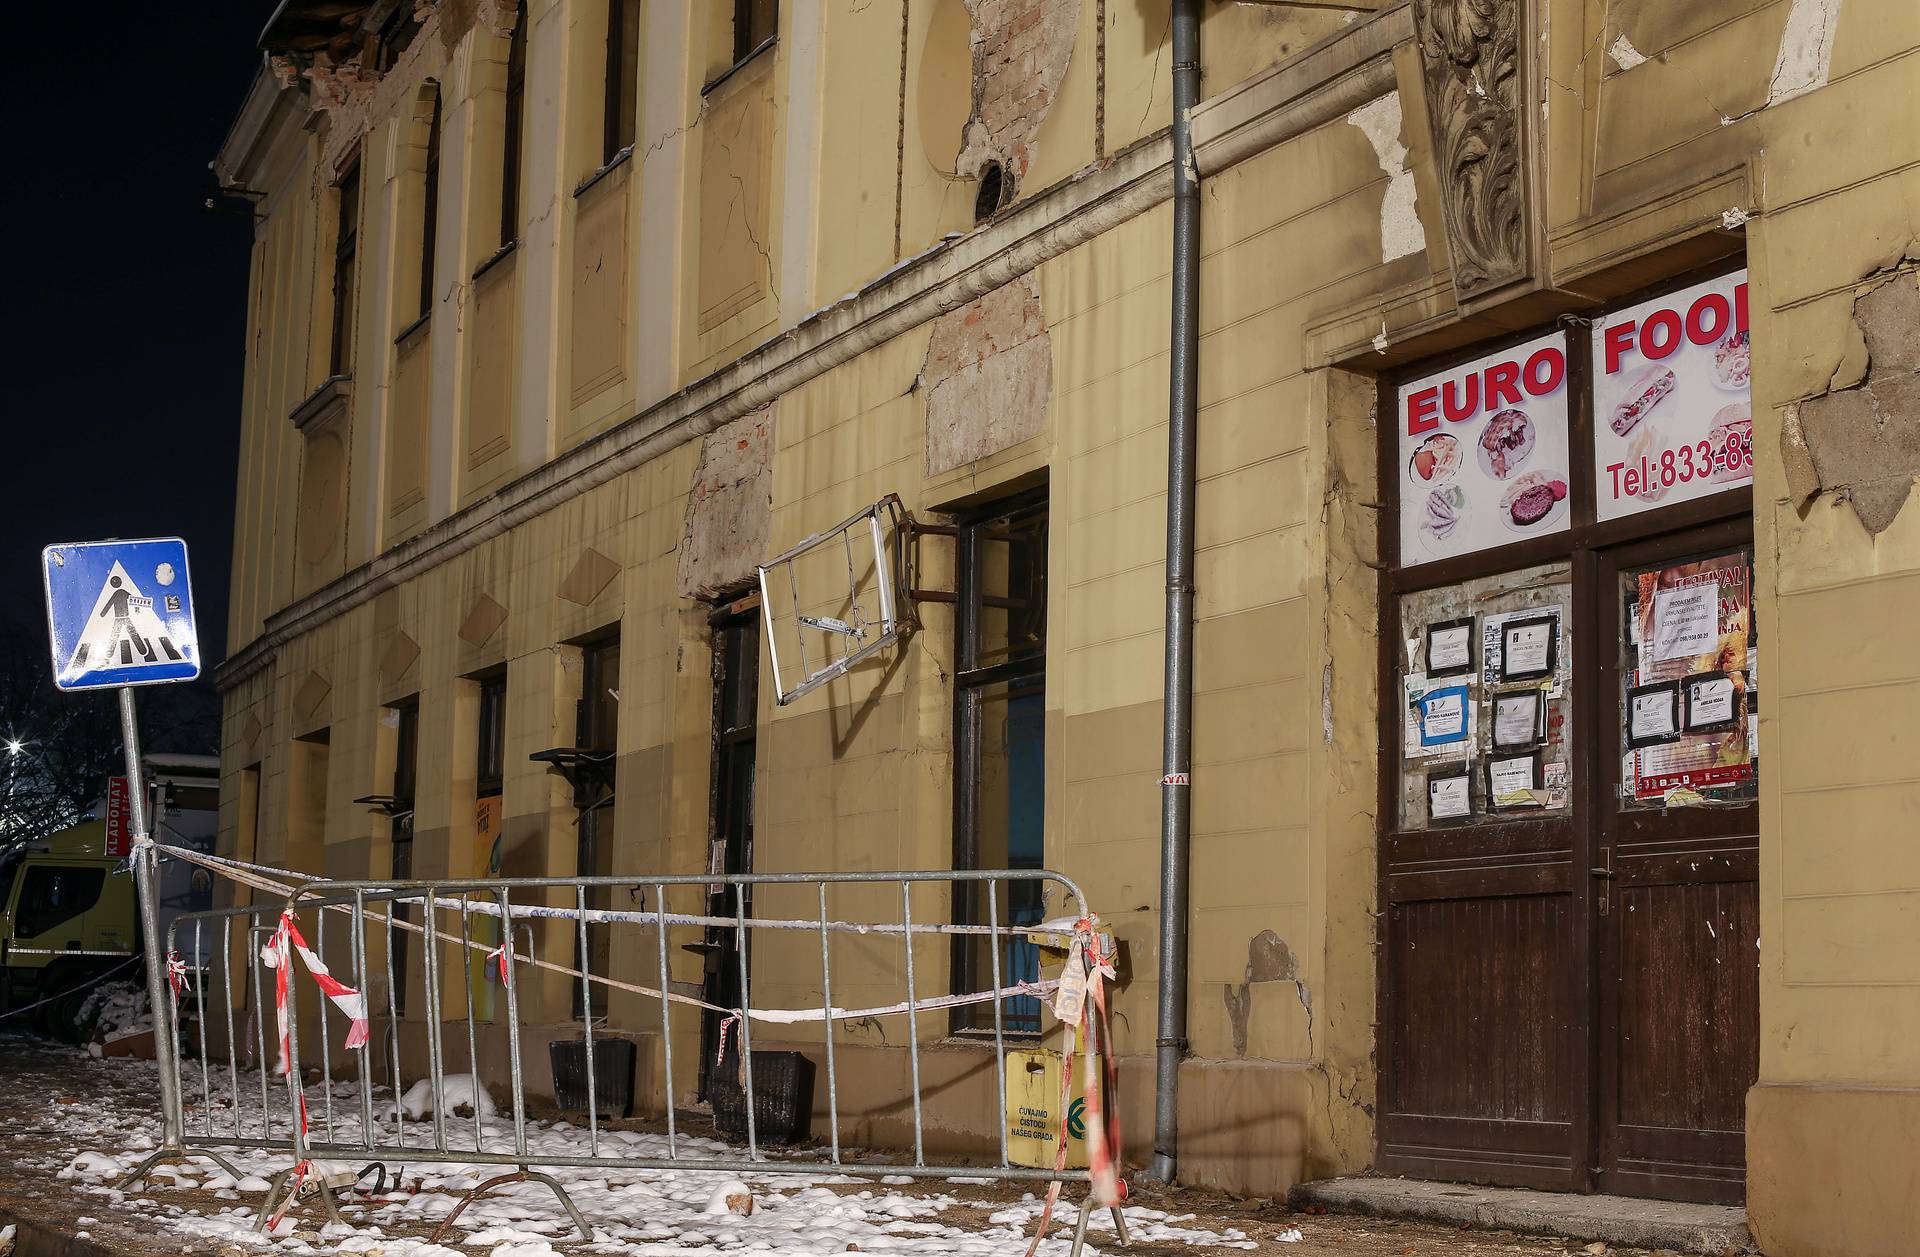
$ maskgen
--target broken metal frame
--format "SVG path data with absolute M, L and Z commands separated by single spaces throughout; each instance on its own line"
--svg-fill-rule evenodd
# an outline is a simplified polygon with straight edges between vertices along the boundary
M 163 1018 L 172 1074 L 162 1074 L 168 1145 L 121 1183 L 130 1187 L 162 1154 L 211 1156 L 237 1179 L 241 1177 L 214 1149 L 247 1149 L 291 1158 L 289 1168 L 275 1175 L 259 1214 L 262 1224 L 299 1189 L 292 1169 L 311 1160 L 497 1165 L 512 1171 L 485 1181 L 461 1197 L 448 1222 L 477 1197 L 508 1182 L 538 1182 L 552 1189 L 586 1239 L 593 1235 L 562 1184 L 536 1167 L 709 1170 L 736 1173 L 842 1173 L 940 1178 L 957 1176 L 1033 1182 L 1090 1182 L 1089 1171 L 1014 1166 L 1005 1124 L 1000 1122 L 998 1164 L 939 1163 L 926 1158 L 919 1017 L 969 998 L 993 1004 L 995 1091 L 1002 1111 L 1007 1099 L 1005 1000 L 1046 984 L 1003 985 L 1003 947 L 1028 933 L 1060 933 L 1058 924 L 1024 927 L 999 921 L 1000 887 L 1028 881 L 1059 894 L 1065 920 L 1089 918 L 1083 894 L 1068 877 L 1046 870 L 981 870 L 396 881 L 313 882 L 257 905 L 182 915 L 168 928 L 169 945 L 190 931 L 201 954 L 209 926 L 221 933 L 219 971 L 194 969 L 180 1002 L 191 1003 L 198 1023 L 199 1133 L 187 1125 L 179 1008 L 167 999 Z M 277 1123 L 268 1080 L 267 1006 L 260 947 L 283 909 L 314 908 L 314 951 L 327 955 L 329 917 L 346 914 L 351 922 L 342 968 L 349 983 L 365 996 L 384 977 L 391 1113 L 376 1120 L 371 1041 L 352 1050 L 359 1138 L 337 1124 L 332 1033 L 341 1014 L 318 1002 L 318 1102 L 309 1107 L 298 998 L 287 1000 L 286 1109 Z M 741 1005 L 727 1013 L 738 1022 L 746 1157 L 689 1154 L 679 1140 L 674 1107 L 673 1003 L 706 1010 L 705 1002 L 673 991 L 668 926 L 717 926 L 734 930 L 740 958 Z M 586 1155 L 540 1152 L 529 1144 L 521 1042 L 520 973 L 541 969 L 577 982 L 584 1011 L 588 1145 Z M 658 1003 L 667 1156 L 608 1156 L 601 1147 L 592 988 L 594 982 Z M 914 1156 L 911 1166 L 842 1154 L 835 1022 L 874 1015 L 906 1015 Z M 768 1159 L 760 1147 L 751 1042 L 755 1020 L 780 1024 L 819 1021 L 827 1083 L 828 1157 Z M 423 1017 L 432 1107 L 430 1144 L 408 1143 L 395 1003 L 393 934 L 401 929 L 425 935 Z M 653 936 L 659 986 L 651 988 L 539 959 L 532 954 L 531 923 L 541 919 L 584 941 L 588 927 L 637 926 Z M 817 936 L 822 996 L 818 1010 L 754 1009 L 746 944 L 749 928 Z M 511 1148 L 493 1151 L 480 1104 L 474 953 L 502 968 L 511 1111 Z M 851 1010 L 834 1005 L 832 939 L 836 934 L 900 940 L 906 1000 L 888 1008 Z M 987 938 L 994 986 L 979 995 L 926 996 L 917 989 L 914 941 L 963 935 Z M 716 881 L 744 891 L 768 886 L 813 887 L 818 913 L 796 918 L 749 918 L 740 892 L 730 917 L 667 911 L 668 890 L 680 886 L 703 898 Z M 447 979 L 456 977 L 464 994 L 472 1140 L 449 1137 L 445 1033 L 460 1025 L 445 1009 Z M 987 924 L 936 924 L 915 917 L 914 890 L 929 884 L 984 894 Z M 253 1045 L 259 1067 L 259 1134 L 245 1129 L 235 1017 L 235 978 L 250 997 Z M 868 920 L 837 920 L 828 914 L 829 887 L 899 887 L 898 914 L 870 913 Z M 652 886 L 653 910 L 590 910 L 589 890 Z M 227 1097 L 216 1097 L 208 1005 L 211 986 L 224 1010 Z M 472 918 L 511 922 L 513 942 L 491 949 L 472 929 Z M 332 1175 L 310 1175 L 331 1220 L 340 1220 Z M 385 975 L 369 947 L 368 926 L 385 924 Z M 1072 1251 L 1079 1254 L 1092 1206 L 1091 1194 L 1080 1210 Z M 220 1103 L 231 1107 L 232 1131 L 215 1132 L 214 1113 Z M 394 909 L 398 904 L 424 905 L 421 924 L 406 922 Z M 235 969 L 235 935 L 245 940 L 244 969 Z M 1089 1057 L 1102 1050 L 1094 1030 L 1082 1046 Z M 458 968 L 445 969 L 444 946 L 458 951 Z M 1112 1218 L 1124 1244 L 1125 1222 L 1117 1203 Z
M 868 657 L 896 641 L 911 625 L 900 616 L 895 586 L 899 565 L 890 553 L 882 519 L 886 517 L 896 538 L 902 537 L 906 513 L 897 494 L 889 494 L 829 529 L 809 536 L 755 568 L 777 705 L 783 706 L 843 675 Z M 856 617 L 848 621 L 803 614 L 792 562 L 808 552 L 830 544 L 839 537 L 846 557 L 849 599 Z M 788 596 L 795 621 L 801 680 L 790 688 L 784 676 L 768 577 L 770 570 L 784 566 L 787 571 Z M 877 626 L 859 618 L 858 578 L 854 568 L 852 531 L 863 524 L 870 538 L 880 612 Z M 808 659 L 803 631 L 808 628 L 851 639 L 859 645 L 839 657 L 823 663 L 816 672 Z

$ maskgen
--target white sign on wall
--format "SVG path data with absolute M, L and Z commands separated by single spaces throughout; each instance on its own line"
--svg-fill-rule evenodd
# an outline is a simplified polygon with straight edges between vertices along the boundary
M 1607 315 L 1593 324 L 1595 483 L 1598 519 L 1606 520 L 1713 494 L 1752 480 L 1747 273 L 1742 270 Z
M 1567 357 L 1564 337 L 1554 333 L 1405 384 L 1398 392 L 1401 561 L 1411 565 L 1487 549 L 1570 527 Z

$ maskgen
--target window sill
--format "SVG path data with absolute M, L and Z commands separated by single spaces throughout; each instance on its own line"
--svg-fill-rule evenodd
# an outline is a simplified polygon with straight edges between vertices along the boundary
M 476 281 L 517 252 L 519 241 L 515 238 L 503 244 L 492 254 L 478 265 L 472 274 L 472 279 Z
M 778 43 L 778 35 L 769 37 L 702 87 L 700 94 L 704 97 L 714 92 L 741 72 Z
M 632 158 L 633 146 L 629 145 L 617 153 L 602 166 L 591 174 L 574 189 L 573 196 L 578 199 L 617 170 L 624 166 Z
M 343 410 L 351 397 L 352 376 L 348 374 L 336 374 L 330 376 L 293 408 L 290 417 L 293 427 L 299 431 L 321 424 L 332 417 L 339 410 Z
M 421 315 L 403 328 L 395 335 L 393 343 L 397 346 L 402 345 L 413 337 L 430 323 L 431 315 L 430 311 Z

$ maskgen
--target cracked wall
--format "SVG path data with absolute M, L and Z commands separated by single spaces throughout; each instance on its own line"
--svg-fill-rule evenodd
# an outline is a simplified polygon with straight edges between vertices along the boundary
M 769 406 L 720 427 L 706 437 L 687 501 L 685 525 L 678 550 L 677 588 L 681 597 L 710 600 L 739 589 L 752 578 L 755 568 L 767 552 L 772 479 L 774 408 Z
M 1034 276 L 1030 273 L 934 321 L 920 378 L 927 404 L 925 452 L 927 474 L 936 475 L 999 452 L 1042 433 L 1053 389 L 1052 345 Z

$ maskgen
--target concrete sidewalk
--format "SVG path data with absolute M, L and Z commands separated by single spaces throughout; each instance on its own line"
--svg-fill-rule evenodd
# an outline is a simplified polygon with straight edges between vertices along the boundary
M 1715 1255 L 1745 1253 L 1753 1248 L 1743 1208 L 1605 1196 L 1477 1186 L 1386 1177 L 1358 1176 L 1300 1184 L 1288 1198 L 1295 1207 L 1320 1205 L 1333 1212 L 1518 1232 L 1617 1245 Z

